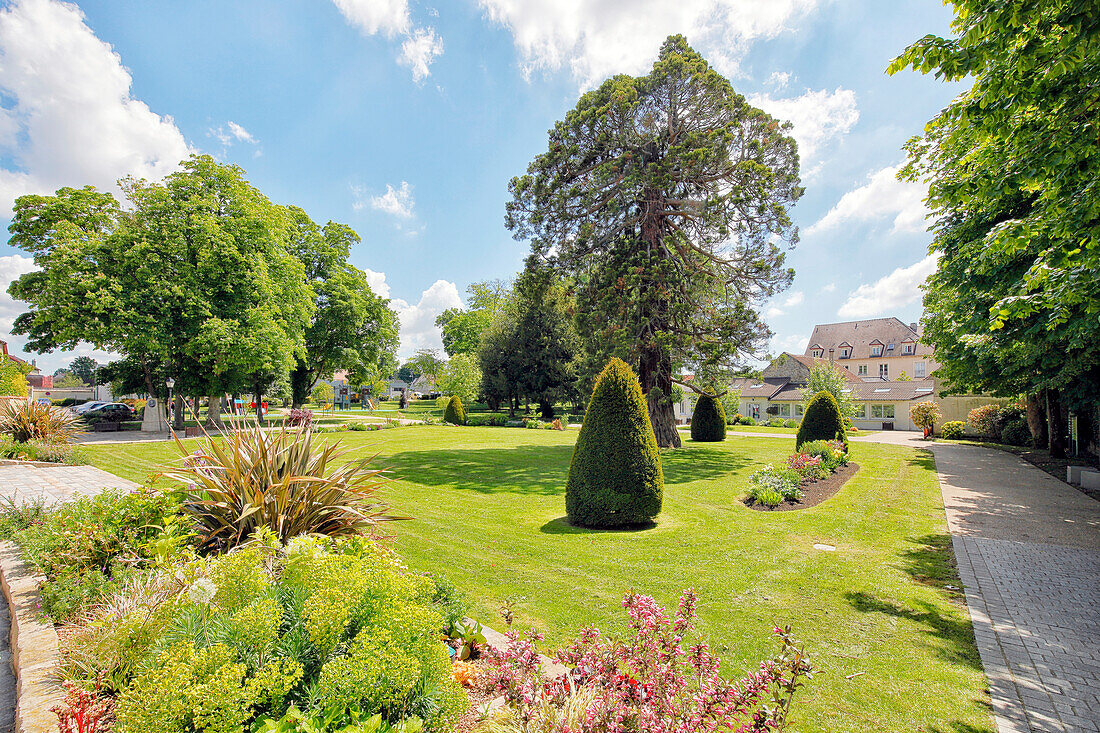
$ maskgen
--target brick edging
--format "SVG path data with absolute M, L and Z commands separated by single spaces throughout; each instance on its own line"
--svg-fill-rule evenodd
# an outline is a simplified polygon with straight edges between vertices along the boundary
M 57 716 L 50 710 L 61 702 L 62 696 L 56 675 L 59 657 L 58 637 L 53 624 L 39 620 L 40 610 L 39 585 L 44 579 L 33 567 L 23 561 L 18 547 L 10 541 L 0 543 L 0 585 L 9 605 L 11 618 L 10 641 L 13 669 L 16 679 L 15 733 L 57 733 Z

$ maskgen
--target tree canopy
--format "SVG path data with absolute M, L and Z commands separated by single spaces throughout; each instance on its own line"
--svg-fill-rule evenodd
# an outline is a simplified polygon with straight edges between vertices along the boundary
M 549 145 L 509 187 L 514 199 L 507 205 L 506 224 L 517 239 L 529 239 L 534 253 L 576 280 L 579 307 L 596 332 L 592 340 L 635 359 L 659 445 L 679 446 L 671 400 L 673 363 L 727 363 L 760 346 L 770 334 L 756 306 L 791 282 L 781 245 L 798 239 L 787 210 L 800 196 L 797 149 L 787 125 L 754 108 L 680 36 L 670 36 L 663 45 L 650 74 L 640 77 L 617 75 L 585 95 L 549 133 Z
M 952 82 L 972 77 L 974 84 L 927 124 L 924 134 L 908 142 L 909 160 L 901 175 L 929 183 L 928 204 L 935 218 L 932 251 L 939 255 L 938 267 L 926 285 L 924 338 L 934 346 L 942 368 L 937 372 L 951 390 L 979 390 L 1001 395 L 1045 394 L 1058 413 L 1062 401 L 1072 407 L 1094 406 L 1100 397 L 1100 251 L 1100 155 L 1100 18 L 1093 3 L 1076 0 L 1011 0 L 1001 3 L 955 0 L 954 37 L 924 36 L 892 63 L 890 74 L 909 67 Z

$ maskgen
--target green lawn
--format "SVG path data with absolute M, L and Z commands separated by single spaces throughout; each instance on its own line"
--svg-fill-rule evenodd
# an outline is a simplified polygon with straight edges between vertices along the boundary
M 378 453 L 397 479 L 387 493 L 395 509 L 416 519 L 390 526 L 395 546 L 411 567 L 441 573 L 467 591 L 481 620 L 499 626 L 495 612 L 501 600 L 517 599 L 522 622 L 540 626 L 554 643 L 585 624 L 622 628 L 621 596 L 630 588 L 653 595 L 673 609 L 681 589 L 691 586 L 700 594 L 701 628 L 724 659 L 726 672 L 739 675 L 774 649 L 768 635 L 773 623 L 791 623 L 825 674 L 813 680 L 798 702 L 796 730 L 835 733 L 877 731 L 993 731 L 985 682 L 962 595 L 943 586 L 959 587 L 931 455 L 908 448 L 860 443 L 852 446 L 861 470 L 834 498 L 812 509 L 778 513 L 754 512 L 739 503 L 749 473 L 763 462 L 783 459 L 794 441 L 733 435 L 721 444 L 693 444 L 663 455 L 666 484 L 664 511 L 654 529 L 626 532 L 590 532 L 565 523 L 563 489 L 576 432 L 431 426 L 339 436 L 355 455 Z M 173 455 L 169 444 L 89 445 L 83 450 L 92 463 L 138 481 Z M 836 552 L 813 550 L 813 543 L 834 545 Z

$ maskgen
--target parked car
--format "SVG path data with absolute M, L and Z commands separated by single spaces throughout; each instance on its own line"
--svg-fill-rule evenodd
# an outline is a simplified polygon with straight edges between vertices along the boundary
M 132 419 L 134 415 L 133 409 L 128 405 L 121 403 L 102 403 L 101 405 L 92 409 L 85 411 L 82 415 L 85 419 L 93 421 L 121 422 Z
M 109 403 L 102 401 L 90 401 L 74 406 L 70 408 L 73 412 L 79 415 Z

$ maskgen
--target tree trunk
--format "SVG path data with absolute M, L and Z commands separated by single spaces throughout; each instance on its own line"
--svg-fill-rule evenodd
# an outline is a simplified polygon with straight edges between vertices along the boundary
M 298 409 L 309 399 L 309 394 L 312 387 L 310 372 L 302 361 L 298 359 L 295 369 L 291 371 L 290 377 L 291 389 L 291 401 L 292 407 Z
M 225 427 L 221 417 L 221 395 L 215 394 L 211 394 L 208 399 L 209 400 L 207 426 L 214 427 L 221 429 Z
M 262 389 L 257 385 L 254 389 L 254 397 L 256 405 L 256 416 L 258 424 L 262 426 L 264 425 L 264 419 L 262 406 L 263 402 L 262 398 L 263 396 Z
M 648 412 L 658 446 L 664 448 L 679 448 L 682 444 L 675 422 L 675 417 L 671 396 L 672 390 L 671 358 L 668 351 L 658 346 L 646 346 L 641 349 L 639 368 L 639 378 L 643 393 L 646 397 Z
M 1056 458 L 1064 458 L 1066 454 L 1067 441 L 1066 430 L 1066 423 L 1063 415 L 1059 392 L 1052 389 L 1046 391 L 1049 450 L 1049 456 Z
M 173 429 L 177 431 L 182 430 L 184 426 L 183 401 L 182 395 L 177 393 L 173 398 L 174 415 L 173 422 Z
M 1047 426 L 1044 404 L 1044 395 L 1040 392 L 1027 395 L 1026 408 L 1027 420 L 1032 436 L 1032 443 L 1035 448 L 1046 448 L 1048 443 Z

